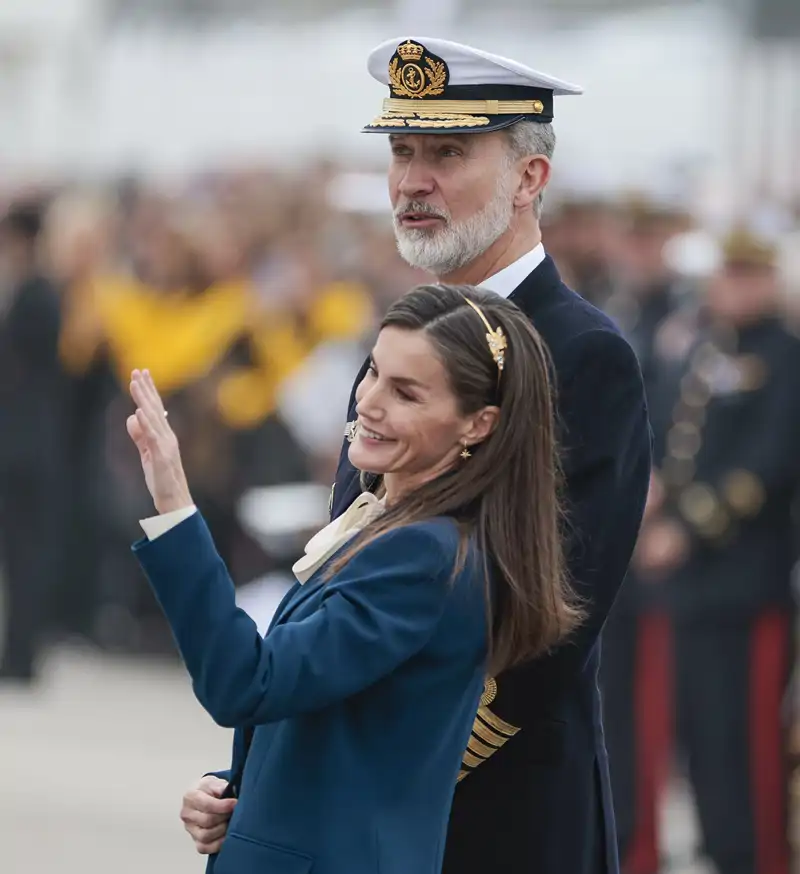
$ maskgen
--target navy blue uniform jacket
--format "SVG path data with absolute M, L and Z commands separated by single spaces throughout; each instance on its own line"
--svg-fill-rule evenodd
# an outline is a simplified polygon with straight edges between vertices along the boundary
M 483 686 L 487 641 L 483 567 L 474 550 L 453 580 L 459 537 L 455 523 L 442 517 L 386 533 L 365 548 L 327 583 L 319 572 L 287 593 L 263 639 L 251 619 L 235 606 L 233 586 L 201 516 L 196 514 L 152 542 L 140 541 L 133 546 L 170 624 L 199 701 L 220 725 L 254 729 L 235 809 L 221 852 L 208 863 L 214 874 L 435 874 L 441 867 L 453 791 Z
M 479 713 L 464 764 L 467 775 L 458 784 L 453 802 L 444 867 L 446 874 L 618 874 L 613 811 L 597 681 L 601 629 L 622 583 L 638 533 L 649 484 L 651 441 L 642 377 L 636 355 L 611 321 L 563 284 L 549 255 L 509 297 L 527 315 L 550 349 L 556 376 L 569 524 L 569 570 L 576 588 L 587 601 L 590 619 L 573 641 L 550 655 L 498 678 L 496 699 Z M 358 474 L 349 463 L 344 444 L 333 494 L 332 515 L 339 516 L 361 491 Z M 348 419 L 355 420 L 355 403 L 352 397 Z

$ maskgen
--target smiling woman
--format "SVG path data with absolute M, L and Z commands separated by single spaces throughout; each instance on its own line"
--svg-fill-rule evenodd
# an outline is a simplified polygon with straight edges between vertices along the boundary
M 138 408 L 128 422 L 159 516 L 142 522 L 147 536 L 133 546 L 171 626 L 198 699 L 219 724 L 240 728 L 227 794 L 237 799 L 223 845 L 212 865 L 213 874 L 242 874 L 270 870 L 293 874 L 338 874 L 345 864 L 351 874 L 440 870 L 449 811 L 464 754 L 487 677 L 562 642 L 582 619 L 564 575 L 559 533 L 558 481 L 548 354 L 522 312 L 503 298 L 468 287 L 422 286 L 405 295 L 386 315 L 358 394 L 358 423 L 349 451 L 355 465 L 381 475 L 381 496 L 366 492 L 311 540 L 294 568 L 298 582 L 281 604 L 265 637 L 236 605 L 231 580 L 192 501 L 176 441 L 154 383 L 146 372 L 134 371 L 130 390 Z M 414 768 L 398 754 L 414 738 Z
M 359 470 L 381 475 L 386 510 L 327 571 L 334 574 L 363 543 L 394 527 L 432 516 L 446 515 L 460 522 L 465 544 L 472 537 L 503 572 L 486 577 L 490 602 L 500 586 L 505 607 L 494 616 L 489 662 L 495 674 L 551 647 L 573 627 L 578 617 L 563 572 L 558 526 L 557 466 L 547 348 L 516 306 L 496 295 L 467 286 L 419 286 L 395 304 L 385 316 L 364 377 L 356 391 L 358 417 L 349 449 L 349 461 Z

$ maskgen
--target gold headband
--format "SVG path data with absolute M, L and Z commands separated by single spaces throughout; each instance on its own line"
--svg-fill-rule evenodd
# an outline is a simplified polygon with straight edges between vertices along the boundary
M 487 329 L 486 337 L 491 354 L 498 368 L 498 381 L 503 370 L 505 361 L 505 352 L 507 348 L 507 340 L 504 334 L 501 325 L 493 329 L 479 306 L 469 299 L 465 297 L 465 302 L 474 309 L 483 322 Z

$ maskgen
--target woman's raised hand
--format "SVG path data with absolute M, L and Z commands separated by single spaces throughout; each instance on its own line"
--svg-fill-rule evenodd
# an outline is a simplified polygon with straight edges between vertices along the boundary
M 182 464 L 177 437 L 168 423 L 167 413 L 149 371 L 134 370 L 131 376 L 130 393 L 137 406 L 136 412 L 127 419 L 128 433 L 138 449 L 147 487 L 153 499 L 157 512 L 162 514 L 190 506 L 193 502 Z

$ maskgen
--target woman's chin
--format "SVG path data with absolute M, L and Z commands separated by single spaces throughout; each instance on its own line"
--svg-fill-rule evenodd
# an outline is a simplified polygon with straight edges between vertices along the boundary
M 373 451 L 361 445 L 357 439 L 350 446 L 348 452 L 348 458 L 353 467 L 361 471 L 381 475 L 387 472 L 391 465 L 387 463 L 385 453 L 380 451 Z

